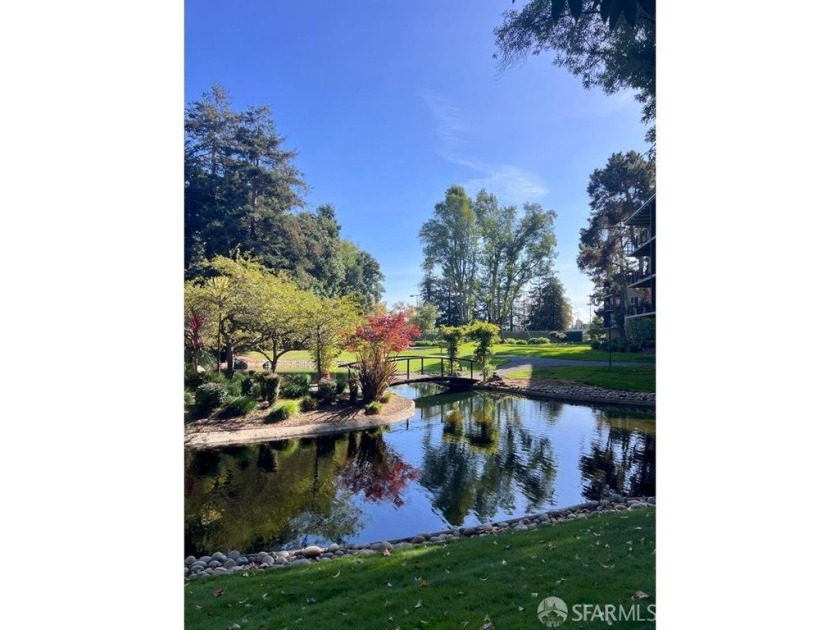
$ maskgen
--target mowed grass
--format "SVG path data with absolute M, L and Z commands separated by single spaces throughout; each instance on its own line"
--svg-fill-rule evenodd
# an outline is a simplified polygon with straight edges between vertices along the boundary
M 494 353 L 499 354 L 506 354 L 520 356 L 587 361 L 608 361 L 610 355 L 608 351 L 592 350 L 588 342 L 579 344 L 550 344 L 526 346 L 522 345 L 501 344 L 494 346 Z M 655 355 L 643 353 L 612 352 L 612 361 L 623 362 L 655 363 Z
M 535 378 L 546 379 L 591 385 L 618 390 L 646 392 L 656 392 L 655 367 L 651 366 L 627 367 L 569 366 L 546 368 L 525 368 L 505 374 L 510 379 L 528 379 Z
M 643 617 L 649 617 L 655 602 L 655 508 L 607 514 L 540 527 L 532 531 L 505 533 L 392 552 L 391 556 L 348 557 L 301 567 L 196 579 L 185 585 L 185 627 L 189 630 L 316 628 L 427 628 L 463 628 L 477 630 L 490 621 L 498 628 L 543 628 L 536 615 L 539 602 L 552 595 L 565 600 L 572 621 L 574 604 L 640 605 Z M 650 621 L 621 622 L 614 625 L 624 628 L 652 628 Z M 650 597 L 632 598 L 640 591 Z

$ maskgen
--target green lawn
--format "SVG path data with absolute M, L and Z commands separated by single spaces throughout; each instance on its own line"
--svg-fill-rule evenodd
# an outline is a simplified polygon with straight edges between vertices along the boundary
M 507 374 L 507 378 L 520 379 L 528 379 L 533 378 L 552 379 L 598 386 L 611 389 L 646 392 L 655 392 L 655 366 L 640 366 L 638 367 L 597 367 L 599 366 L 537 368 L 535 369 L 525 368 Z
M 477 630 L 490 621 L 498 628 L 543 628 L 536 615 L 538 604 L 549 595 L 562 598 L 569 608 L 568 622 L 574 621 L 574 605 L 594 604 L 630 607 L 638 604 L 643 617 L 650 617 L 655 601 L 655 509 L 646 509 L 602 515 L 540 527 L 532 531 L 499 534 L 392 552 L 391 556 L 348 557 L 301 567 L 196 579 L 185 585 L 185 627 L 189 630 L 316 628 L 448 628 Z M 651 621 L 619 622 L 612 625 L 623 628 L 653 628 Z M 581 621 L 567 625 L 578 628 Z
M 598 350 L 592 350 L 588 343 L 582 344 L 552 344 L 525 346 L 519 345 L 500 344 L 494 347 L 494 353 L 499 354 L 506 354 L 522 356 L 588 361 L 609 361 L 609 352 Z M 655 355 L 651 354 L 612 352 L 612 360 L 618 362 L 655 363 Z

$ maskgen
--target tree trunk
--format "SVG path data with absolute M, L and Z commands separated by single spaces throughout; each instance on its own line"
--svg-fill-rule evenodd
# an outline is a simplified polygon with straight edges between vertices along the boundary
M 227 359 L 227 364 L 226 373 L 229 379 L 233 376 L 234 372 L 234 356 L 232 339 L 228 337 L 225 341 L 226 345 Z

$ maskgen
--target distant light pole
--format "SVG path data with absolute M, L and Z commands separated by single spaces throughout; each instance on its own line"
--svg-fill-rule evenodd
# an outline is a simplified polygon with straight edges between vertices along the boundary
M 419 308 L 419 303 L 421 295 L 422 294 L 413 294 L 408 297 L 415 297 L 416 299 L 416 307 Z

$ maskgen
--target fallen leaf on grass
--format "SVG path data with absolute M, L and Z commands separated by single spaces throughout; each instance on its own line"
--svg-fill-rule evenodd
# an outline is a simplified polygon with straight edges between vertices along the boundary
M 262 595 L 263 600 L 264 599 L 268 599 L 269 594 L 267 592 Z
M 418 608 L 422 606 L 422 601 L 420 600 L 415 604 L 414 608 Z
M 336 574 L 331 577 L 336 578 L 340 576 L 341 572 L 340 569 Z
M 224 587 L 219 589 L 214 589 L 212 593 L 214 597 L 218 597 L 222 595 L 225 591 Z
M 391 553 L 388 549 L 384 549 L 382 555 L 387 557 L 391 555 Z
M 649 595 L 644 592 L 640 590 L 638 590 L 633 594 L 632 598 L 635 599 L 640 599 L 649 598 Z

